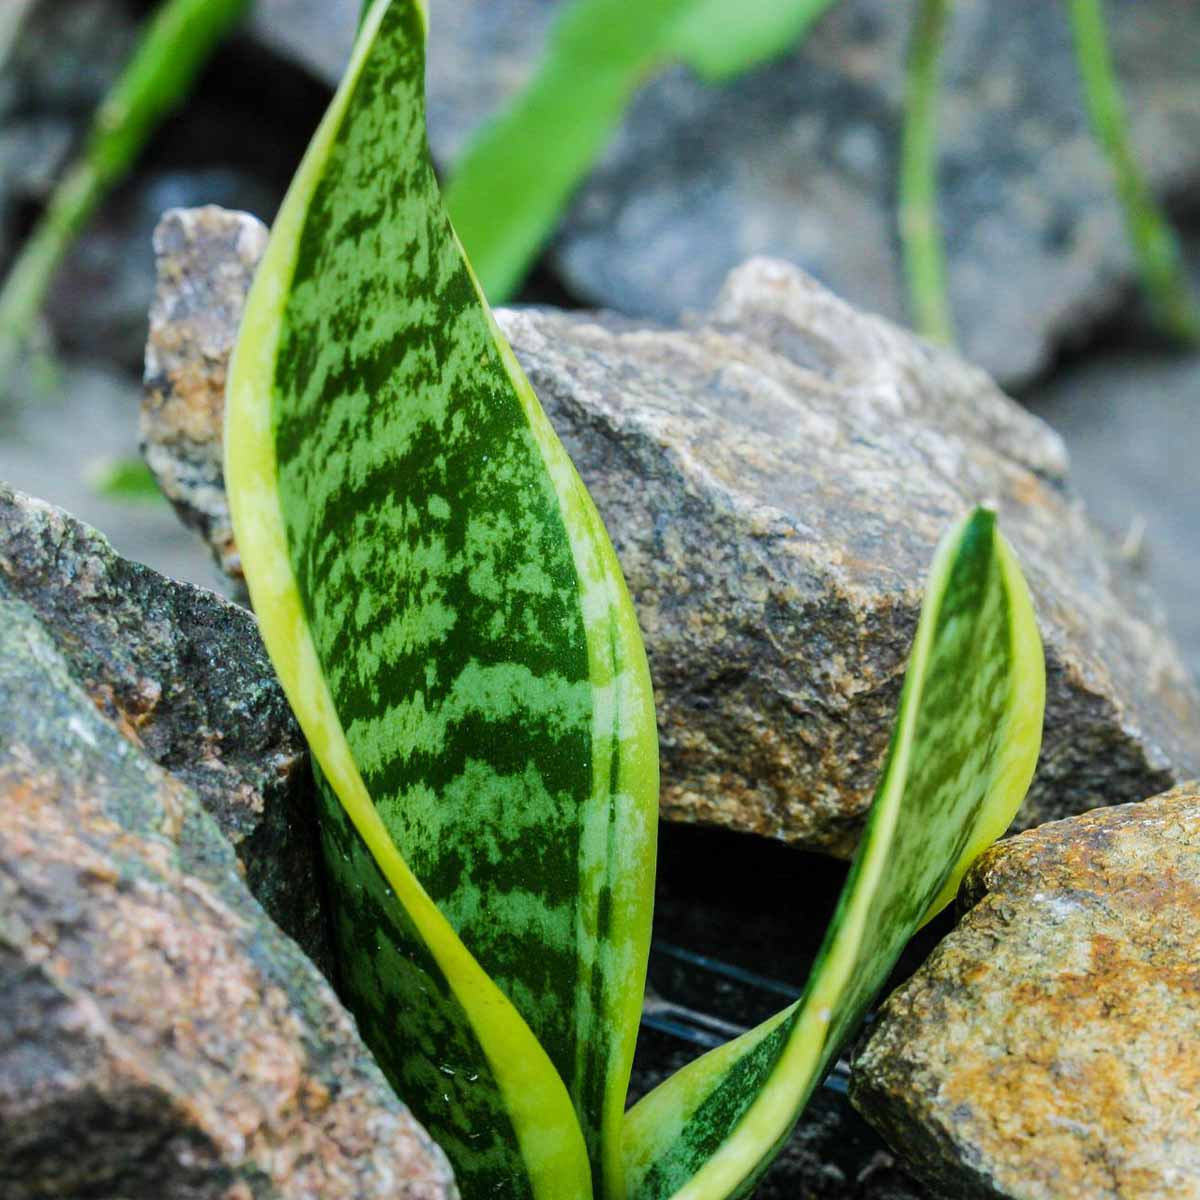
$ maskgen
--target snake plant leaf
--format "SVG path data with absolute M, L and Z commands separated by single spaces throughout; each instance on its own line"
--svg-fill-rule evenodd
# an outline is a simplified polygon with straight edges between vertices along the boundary
M 832 0 L 749 0 L 734 6 L 726 0 L 571 0 L 553 26 L 536 74 L 509 106 L 478 133 L 460 159 L 447 192 L 448 208 L 487 295 L 496 303 L 508 297 L 519 284 L 573 192 L 610 141 L 635 90 L 650 75 L 674 61 L 685 61 L 708 79 L 721 80 L 779 53 L 795 41 Z
M 226 473 L 235 532 L 264 639 L 321 770 L 325 854 L 334 895 L 342 978 L 367 1040 L 399 1091 L 450 1155 L 464 1196 L 590 1197 L 593 1177 L 616 1195 L 621 1189 L 620 1133 L 648 953 L 657 809 L 657 753 L 652 691 L 632 606 L 602 523 L 485 303 L 441 203 L 426 144 L 424 108 L 425 9 L 417 0 L 375 0 L 364 17 L 350 66 L 283 204 L 247 305 L 227 392 Z
M 950 531 L 935 557 L 885 765 L 860 847 L 802 999 L 761 1026 L 687 1066 L 631 1109 L 625 1130 L 629 1193 L 632 1200 L 718 1200 L 746 1194 L 787 1137 L 806 1102 L 884 982 L 912 932 L 951 899 L 970 862 L 1008 826 L 1029 786 L 1040 745 L 1044 700 L 1044 660 L 1029 593 L 1012 552 L 999 534 L 992 514 L 978 509 Z

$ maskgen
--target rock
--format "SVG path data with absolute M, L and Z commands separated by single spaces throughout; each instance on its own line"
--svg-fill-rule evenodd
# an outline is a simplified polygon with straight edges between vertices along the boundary
M 74 680 L 139 751 L 193 789 L 233 844 L 245 866 L 248 884 L 269 913 L 321 965 L 330 963 L 319 900 L 318 859 L 307 748 L 260 641 L 253 615 L 206 590 L 172 581 L 116 555 L 105 538 L 60 510 L 0 485 L 0 577 L 11 595 L 29 604 L 58 648 Z
M 853 1102 L 931 1186 L 962 1200 L 1168 1200 L 1200 1196 L 1200 1070 L 1194 1048 L 1200 1033 L 1200 978 L 1197 971 L 1196 930 L 1200 912 L 1200 787 L 1191 783 L 1160 797 L 1047 825 L 996 846 L 975 866 L 960 897 L 963 920 L 918 973 L 886 1002 L 853 1070 Z
M 9 577 L 0 578 L 0 1193 L 8 1200 L 55 1200 L 85 1196 L 143 1200 L 243 1200 L 269 1196 L 284 1200 L 450 1200 L 457 1194 L 445 1159 L 389 1089 L 324 979 L 264 915 L 242 883 L 234 854 L 190 788 L 156 765 L 109 722 L 75 681 L 78 671 L 25 604 L 13 598 Z
M 728 271 L 752 254 L 772 254 L 797 263 L 852 301 L 898 319 L 907 313 L 896 241 L 895 188 L 906 46 L 913 7 L 884 0 L 845 0 L 831 7 L 794 52 L 721 87 L 707 85 L 681 67 L 659 74 L 640 91 L 609 151 L 578 194 L 551 250 L 552 263 L 578 298 L 631 314 L 669 320 L 712 303 Z M 952 12 L 940 106 L 940 217 L 948 242 L 950 295 L 966 355 L 1008 383 L 1028 378 L 1048 366 L 1056 350 L 1104 317 L 1122 315 L 1134 271 L 1109 173 L 1088 132 L 1065 10 L 1040 1 L 963 0 Z M 1200 179 L 1200 21 L 1178 0 L 1144 0 L 1105 8 L 1137 152 L 1160 196 L 1185 198 Z M 432 146 L 444 167 L 451 165 L 469 134 L 530 77 L 563 0 L 443 0 L 436 10 L 430 39 L 429 108 Z M 346 61 L 357 3 L 270 0 L 257 19 L 259 31 L 334 82 Z
M 1194 677 L 1200 680 L 1200 606 L 1195 603 L 1200 586 L 1200 491 L 1194 485 L 1195 454 L 1200 444 L 1200 418 L 1194 398 L 1200 394 L 1200 353 L 1170 353 L 1150 348 L 1112 350 L 1068 367 L 1025 397 L 1029 406 L 1062 434 L 1071 447 L 1072 477 L 1092 513 L 1118 539 L 1161 596 L 1172 628 Z
M 142 452 L 164 492 L 187 526 L 197 531 L 211 548 L 217 564 L 234 581 L 243 581 L 224 490 L 222 429 L 226 369 L 236 338 L 247 293 L 266 244 L 266 227 L 242 214 L 207 208 L 167 211 L 153 233 L 158 279 L 146 351 L 141 427 Z
M 1093 529 L 1065 480 L 1066 457 L 1057 435 L 1000 393 L 981 371 L 841 302 L 792 267 L 757 259 L 732 274 L 716 307 L 686 329 L 668 329 L 608 315 L 502 310 L 498 317 L 607 523 L 638 608 L 658 698 L 665 816 L 761 833 L 844 856 L 852 852 L 884 754 L 933 547 L 951 521 L 977 500 L 992 502 L 1026 566 L 1038 603 L 1048 654 L 1048 714 L 1041 769 L 1019 820 L 1023 826 L 1152 793 L 1199 772 L 1200 701 L 1146 591 Z M 229 261 L 221 255 L 202 264 L 206 273 L 223 273 Z
M 538 312 L 504 314 L 501 319 L 540 397 L 604 516 L 637 603 L 659 701 L 665 815 L 754 830 L 844 855 L 854 843 L 884 753 L 932 549 L 953 516 L 980 499 L 993 503 L 1028 572 L 1048 651 L 1048 712 L 1040 771 L 1019 819 L 1022 826 L 1118 800 L 1134 800 L 1197 772 L 1200 701 L 1149 600 L 1097 536 L 1065 483 L 1065 458 L 1057 436 L 998 392 L 980 371 L 844 304 L 790 267 L 759 259 L 733 273 L 716 308 L 687 331 L 656 329 L 610 318 Z

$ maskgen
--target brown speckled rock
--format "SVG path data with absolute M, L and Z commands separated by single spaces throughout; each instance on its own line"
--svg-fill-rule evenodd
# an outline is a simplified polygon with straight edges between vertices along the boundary
M 664 816 L 766 834 L 845 856 L 854 846 L 883 757 L 933 548 L 948 524 L 973 503 L 990 502 L 1028 570 L 1047 642 L 1049 677 L 1047 730 L 1040 772 L 1019 821 L 1024 825 L 1154 793 L 1200 771 L 1200 700 L 1144 588 L 1093 529 L 1066 482 L 1066 456 L 1057 435 L 1002 394 L 982 371 L 844 303 L 793 267 L 759 258 L 732 273 L 715 308 L 679 330 L 602 314 L 500 310 L 498 317 L 605 519 L 635 598 L 656 685 L 662 753 Z M 188 259 L 195 270 L 222 274 L 227 264 L 221 253 Z
M 190 789 L 152 762 L 110 723 L 73 679 L 74 670 L 30 610 L 0 578 L 0 1194 L 7 1200 L 163 1200 L 451 1200 L 457 1194 L 445 1159 L 389 1089 L 325 980 L 266 917 L 243 885 L 232 850 Z
M 966 915 L 922 968 L 888 1000 L 854 1066 L 854 1102 L 926 1181 L 958 1200 L 1190 1200 L 1200 1196 L 1200 918 L 1200 786 L 1192 783 L 1143 803 L 1102 810 L 1042 827 L 994 847 L 973 869 L 960 900 Z
M 183 520 L 209 543 L 218 567 L 236 582 L 242 579 L 225 496 L 221 441 L 212 434 L 222 426 L 226 369 L 236 337 L 246 296 L 267 241 L 264 225 L 241 214 L 210 206 L 191 210 L 174 209 L 164 215 L 153 235 L 158 281 L 150 316 L 150 333 L 146 351 L 141 426 L 142 451 L 161 488 Z
M 103 536 L 61 510 L 0 485 L 0 581 L 30 605 L 63 654 L 73 677 L 135 747 L 194 789 L 242 858 L 251 889 L 273 918 L 323 967 L 329 962 L 325 927 L 320 909 L 311 776 L 307 748 L 269 662 L 252 615 L 211 592 L 171 580 L 117 555 Z

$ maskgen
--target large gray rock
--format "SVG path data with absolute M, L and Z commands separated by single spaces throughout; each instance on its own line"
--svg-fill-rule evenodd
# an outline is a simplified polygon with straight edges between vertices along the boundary
M 1154 799 L 1048 825 L 996 846 L 974 867 L 959 898 L 966 916 L 921 969 L 887 1001 L 854 1065 L 852 1090 L 855 1103 L 938 1193 L 962 1200 L 1182 1200 L 1200 1196 L 1200 983 L 1197 976 L 1196 930 L 1200 913 L 1200 789 L 1194 783 Z
M 1200 702 L 1149 597 L 1093 529 L 1066 483 L 1063 446 L 1053 432 L 1000 393 L 982 372 L 876 318 L 862 314 L 783 263 L 756 259 L 731 276 L 716 307 L 686 329 L 668 329 L 607 315 L 501 310 L 498 317 L 607 523 L 637 605 L 655 680 L 663 755 L 663 815 L 762 833 L 845 856 L 855 844 L 884 754 L 932 549 L 951 520 L 976 501 L 992 502 L 1029 572 L 1048 646 L 1048 712 L 1042 765 L 1019 822 L 1023 825 L 1149 794 L 1196 773 L 1200 764 Z M 214 277 L 241 270 L 238 238 L 211 240 L 212 258 L 175 258 Z M 204 288 L 173 275 L 162 286 Z M 160 323 L 155 338 L 174 336 Z
M 320 908 L 311 777 L 306 745 L 279 686 L 250 613 L 201 588 L 175 582 L 117 555 L 104 537 L 61 510 L 0 485 L 0 582 L 32 608 L 61 652 L 72 677 L 139 751 L 190 787 L 217 820 L 244 863 L 248 883 L 269 914 L 323 966 L 329 963 L 325 926 Z
M 882 0 L 845 0 L 832 6 L 795 52 L 722 87 L 707 86 L 681 68 L 655 77 L 639 92 L 613 145 L 575 200 L 552 251 L 553 264 L 578 296 L 629 314 L 668 319 L 712 303 L 728 271 L 752 254 L 768 253 L 796 262 L 852 301 L 896 318 L 905 315 L 905 300 L 896 240 L 895 187 L 905 51 L 913 7 Z M 940 112 L 940 213 L 949 251 L 949 287 L 967 356 L 1010 383 L 1047 367 L 1056 348 L 1123 305 L 1134 271 L 1109 173 L 1087 130 L 1065 9 L 1041 0 L 964 0 L 952 10 Z M 1173 0 L 1125 0 L 1105 7 L 1139 156 L 1160 196 L 1184 196 L 1200 179 L 1200 23 L 1191 7 Z M 530 77 L 562 0 L 443 0 L 433 8 L 429 83 L 431 139 L 442 164 L 451 164 L 470 133 Z M 352 38 L 357 1 L 266 0 L 256 19 L 260 32 L 332 82 L 340 74 Z
M 8 576 L 0 577 L 0 1193 L 8 1200 L 108 1197 L 124 1200 L 244 1200 L 268 1196 L 282 1200 L 452 1200 L 457 1194 L 445 1159 L 391 1092 L 325 980 L 264 915 L 243 884 L 233 852 L 190 788 L 152 762 L 102 714 L 74 677 L 78 670 L 27 605 L 13 597 Z

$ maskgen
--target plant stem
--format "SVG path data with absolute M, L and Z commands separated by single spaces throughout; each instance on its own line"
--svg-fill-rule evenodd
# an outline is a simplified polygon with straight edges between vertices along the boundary
M 39 309 L 60 260 L 103 196 L 124 175 L 155 128 L 186 94 L 217 43 L 241 15 L 249 0 L 167 0 L 154 16 L 124 72 L 96 114 L 84 154 L 59 183 L 36 229 L 26 242 L 0 292 L 0 387 L 5 381 Z
M 1168 333 L 1190 342 L 1200 341 L 1200 308 L 1191 289 L 1174 233 L 1157 203 L 1133 153 L 1125 110 L 1114 71 L 1106 31 L 1102 0 L 1068 0 L 1077 62 L 1093 132 L 1108 160 L 1123 210 L 1127 233 L 1136 254 L 1143 283 L 1159 322 Z
M 937 174 L 936 107 L 940 83 L 940 64 L 949 0 L 917 0 L 917 10 L 908 53 L 898 204 L 898 228 L 915 327 L 927 338 L 948 344 L 955 340 L 948 300 L 944 248 L 937 219 Z

